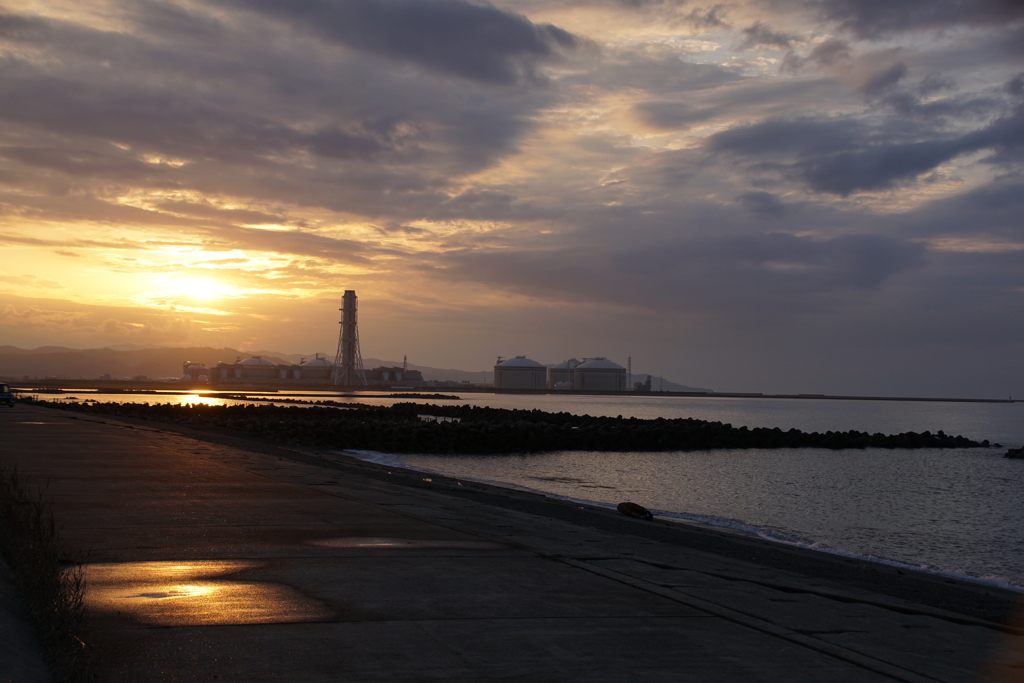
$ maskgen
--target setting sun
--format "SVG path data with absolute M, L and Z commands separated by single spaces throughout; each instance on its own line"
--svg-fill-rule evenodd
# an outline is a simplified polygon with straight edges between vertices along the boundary
M 155 281 L 160 286 L 160 293 L 169 296 L 183 296 L 203 300 L 212 300 L 230 296 L 233 288 L 210 278 L 162 278 Z

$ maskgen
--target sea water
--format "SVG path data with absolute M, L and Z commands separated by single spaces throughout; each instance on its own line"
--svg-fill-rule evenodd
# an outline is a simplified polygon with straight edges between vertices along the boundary
M 894 450 L 758 449 L 647 453 L 571 452 L 506 456 L 368 455 L 381 462 L 608 506 L 627 500 L 639 503 L 661 516 L 744 530 L 776 541 L 917 567 L 1024 589 L 1024 461 L 1003 458 L 1006 448 L 1024 445 L 1024 405 L 1017 403 L 971 403 L 667 397 L 496 396 L 471 398 L 472 403 L 624 417 L 690 417 L 731 423 L 735 426 L 795 428 L 807 431 L 860 431 L 889 433 L 935 431 L 1003 444 L 991 448 Z
M 667 453 L 560 452 L 534 455 L 477 457 L 420 455 L 374 456 L 376 461 L 468 479 L 537 491 L 568 499 L 613 506 L 624 499 L 639 503 L 662 516 L 740 529 L 777 541 L 987 579 L 1024 585 L 1024 533 L 1020 518 L 1024 505 L 1024 461 L 1004 459 L 999 449 L 843 450 L 805 449 L 745 450 Z
M 467 479 L 539 492 L 561 498 L 609 506 L 628 500 L 642 504 L 664 518 L 742 529 L 776 541 L 908 565 L 1024 589 L 1024 461 L 1003 458 L 1006 448 L 1024 445 L 1024 404 L 845 400 L 682 397 L 647 395 L 616 396 L 467 394 L 457 400 L 416 400 L 451 405 L 463 404 L 650 419 L 687 417 L 731 423 L 735 426 L 795 428 L 807 431 L 860 431 L 889 433 L 939 431 L 1003 445 L 989 448 L 904 450 L 746 449 L 658 453 L 560 452 L 528 455 L 462 456 L 363 454 L 374 461 Z M 191 396 L 118 395 L 88 395 L 99 401 L 236 403 L 241 401 Z M 331 400 L 380 405 L 410 400 L 377 396 L 335 397 Z

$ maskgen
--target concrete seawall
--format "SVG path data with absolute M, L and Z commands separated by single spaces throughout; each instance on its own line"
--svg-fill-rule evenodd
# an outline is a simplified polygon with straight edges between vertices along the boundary
M 502 679 L 536 681 L 1024 681 L 1024 643 L 1017 593 L 790 548 L 735 534 L 658 521 L 646 522 L 531 495 L 371 465 L 337 455 L 301 452 L 244 440 L 233 435 L 83 416 L 22 404 L 0 414 L 0 462 L 48 482 L 65 543 L 88 550 L 90 636 L 102 681 L 398 681 Z

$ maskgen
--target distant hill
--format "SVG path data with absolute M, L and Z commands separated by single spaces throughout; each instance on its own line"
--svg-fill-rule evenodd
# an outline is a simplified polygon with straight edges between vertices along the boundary
M 273 362 L 298 364 L 304 359 L 312 359 L 315 354 L 287 354 L 271 350 L 249 353 L 230 348 L 215 349 L 210 347 L 170 347 L 75 349 L 53 346 L 25 349 L 9 346 L 0 346 L 0 377 L 40 379 L 50 377 L 65 379 L 96 379 L 106 374 L 114 378 L 145 376 L 151 379 L 182 376 L 182 362 L 202 363 L 211 368 L 221 361 L 232 362 L 239 358 L 260 356 Z M 409 368 L 421 372 L 425 380 L 463 382 L 478 384 L 490 384 L 493 380 L 493 370 L 472 371 L 436 368 L 409 363 Z M 654 377 L 652 383 L 652 391 L 709 391 L 674 383 Z M 363 357 L 364 367 L 369 369 L 381 366 L 402 366 L 401 361 Z M 647 374 L 633 374 L 633 382 L 643 382 Z M 332 361 L 335 354 L 320 353 Z
M 76 351 L 80 350 L 67 347 L 50 346 L 40 347 L 33 349 L 21 349 L 17 347 L 6 345 L 0 346 L 0 354 L 25 355 Z
M 0 376 L 19 378 L 25 377 L 34 378 L 53 377 L 71 379 L 95 379 L 106 374 L 116 378 L 144 375 L 150 378 L 181 376 L 183 360 L 215 366 L 218 361 L 234 362 L 236 358 L 250 356 L 233 348 L 215 349 L 208 347 L 170 348 L 146 348 L 134 350 L 117 350 L 108 348 L 79 350 L 56 347 L 45 347 L 28 351 L 11 347 L 0 347 Z M 269 358 L 277 363 L 283 359 Z

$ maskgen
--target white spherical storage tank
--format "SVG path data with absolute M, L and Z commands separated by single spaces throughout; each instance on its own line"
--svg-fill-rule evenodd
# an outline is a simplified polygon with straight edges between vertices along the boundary
M 571 390 L 574 386 L 574 371 L 576 367 L 580 365 L 580 361 L 574 358 L 553 366 L 549 369 L 548 382 L 548 388 L 562 390 Z
M 208 381 L 209 369 L 203 364 L 189 364 L 185 369 L 181 378 L 181 381 L 188 382 L 199 382 L 203 383 Z
M 582 391 L 625 391 L 627 380 L 626 376 L 627 372 L 625 368 L 605 358 L 598 358 L 588 359 L 574 369 L 574 389 Z
M 501 389 L 545 389 L 547 385 L 547 368 L 541 364 L 523 356 L 517 356 L 497 363 L 494 367 L 494 387 Z

